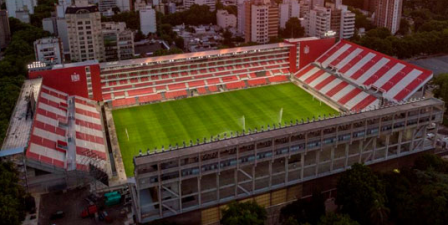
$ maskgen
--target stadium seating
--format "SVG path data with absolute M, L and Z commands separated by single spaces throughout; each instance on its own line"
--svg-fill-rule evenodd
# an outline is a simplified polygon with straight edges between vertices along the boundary
M 104 135 L 100 114 L 94 103 L 90 100 L 75 96 L 69 96 L 66 94 L 42 85 L 37 102 L 37 107 L 26 155 L 27 159 L 33 162 L 37 162 L 41 167 L 50 170 L 72 170 L 79 169 L 89 171 L 89 165 L 93 165 L 100 169 L 104 168 L 106 157 L 106 151 Z M 68 119 L 73 119 L 75 123 L 69 123 Z
M 324 68 L 330 68 L 337 71 L 344 79 L 347 79 L 360 86 L 363 86 L 369 89 L 372 88 L 382 93 L 384 97 L 390 101 L 399 102 L 405 100 L 422 87 L 422 85 L 432 78 L 432 72 L 427 70 L 422 69 L 410 64 L 385 55 L 363 47 L 343 40 L 336 44 L 326 53 L 315 61 Z
M 306 84 L 327 97 L 348 109 L 358 111 L 368 108 L 374 107 L 379 105 L 379 100 L 375 97 L 363 91 L 358 87 L 331 74 L 313 64 L 310 64 L 296 73 L 295 78 Z
M 204 62 L 174 62 L 170 64 L 143 66 L 135 68 L 131 68 L 103 71 L 101 75 L 102 81 L 103 100 L 112 101 L 112 106 L 117 107 L 125 106 L 131 102 L 136 102 L 134 104 L 158 101 L 165 99 L 172 99 L 187 96 L 186 90 L 198 90 L 198 94 L 208 94 L 207 89 L 211 92 L 218 92 L 217 85 L 222 85 L 231 89 L 243 88 L 247 85 L 241 80 L 248 80 L 248 85 L 253 86 L 262 85 L 273 81 L 265 79 L 267 77 L 273 77 L 274 82 L 281 82 L 285 78 L 274 78 L 276 76 L 283 76 L 289 74 L 289 69 L 288 52 L 283 50 L 273 50 L 275 51 L 251 53 L 249 56 L 227 57 L 209 59 Z M 158 93 L 166 93 L 159 96 L 163 99 L 151 98 L 138 99 L 142 96 L 153 96 L 147 94 Z M 260 74 L 264 78 L 260 79 L 254 72 L 266 71 L 266 75 Z M 133 97 L 136 101 L 114 100 Z M 186 91 L 181 94 L 174 91 Z M 249 81 L 253 78 L 257 79 L 257 81 Z

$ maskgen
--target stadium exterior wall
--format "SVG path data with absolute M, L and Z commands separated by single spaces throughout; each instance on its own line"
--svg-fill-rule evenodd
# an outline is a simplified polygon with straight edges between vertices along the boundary
M 59 91 L 67 93 L 69 95 L 74 95 L 95 100 L 100 102 L 102 99 L 101 85 L 100 68 L 98 63 L 89 63 L 85 65 L 77 65 L 59 68 L 55 68 L 50 70 L 36 71 L 29 71 L 28 78 L 32 79 L 42 77 L 43 79 L 43 85 L 53 88 Z
M 275 205 L 290 198 L 282 190 L 287 190 L 308 181 L 340 173 L 349 168 L 352 164 L 360 162 L 369 165 L 380 163 L 386 163 L 391 160 L 434 149 L 435 142 L 426 139 L 427 128 L 431 123 L 441 124 L 444 111 L 444 103 L 437 99 L 425 99 L 359 113 L 353 113 L 342 116 L 288 126 L 272 130 L 263 131 L 192 146 L 185 148 L 141 156 L 134 158 L 135 170 L 135 185 L 131 187 L 134 200 L 134 208 L 139 222 L 145 222 L 221 205 L 233 200 L 253 198 L 261 204 L 266 204 Z M 257 198 L 270 193 L 269 201 L 267 196 Z

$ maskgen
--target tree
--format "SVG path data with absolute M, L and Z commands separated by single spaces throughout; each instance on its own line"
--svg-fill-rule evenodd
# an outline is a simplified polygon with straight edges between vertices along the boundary
M 257 204 L 257 203 L 253 201 L 251 202 L 243 202 L 245 203 L 237 202 L 232 202 L 227 205 L 229 208 L 222 210 L 222 219 L 220 220 L 221 224 L 226 225 L 264 225 L 265 221 L 267 218 L 267 213 L 265 208 Z
M 2 224 L 17 225 L 21 224 L 21 222 L 25 217 L 25 192 L 22 186 L 18 184 L 19 179 L 16 171 L 13 164 L 9 162 L 0 162 L 0 188 L 0 207 L 0 220 Z
M 445 74 L 440 74 L 433 79 L 432 82 L 436 87 L 435 88 L 433 91 L 435 97 L 440 98 L 442 98 L 446 103 L 448 100 L 448 73 L 443 73 Z
M 184 47 L 185 43 L 183 38 L 181 36 L 177 36 L 175 39 L 175 43 L 176 47 L 180 49 L 184 49 Z
M 300 22 L 298 18 L 296 17 L 292 17 L 286 22 L 285 27 L 285 28 L 281 33 L 284 38 L 294 38 L 303 37 L 305 32 L 304 28 L 302 27 Z
M 398 31 L 396 32 L 399 34 L 404 35 L 408 34 L 409 31 L 411 26 L 410 25 L 409 21 L 407 19 L 403 18 L 400 21 L 400 27 Z
M 383 207 L 386 202 L 386 197 L 384 184 L 382 182 L 373 172 L 370 168 L 362 164 L 353 164 L 351 169 L 342 174 L 338 181 L 337 186 L 338 194 L 337 192 L 336 203 L 343 213 L 347 213 L 349 216 L 362 224 L 372 224 L 372 220 L 377 218 L 371 218 L 372 213 L 371 212 L 381 207 Z
M 359 223 L 350 218 L 350 216 L 346 214 L 342 214 L 330 213 L 321 217 L 319 223 L 318 221 L 318 225 L 359 225 Z
M 315 191 L 310 199 L 299 199 L 283 207 L 280 211 L 280 215 L 279 219 L 282 224 L 290 224 L 292 217 L 299 224 L 309 223 L 312 224 L 316 224 L 319 220 L 325 213 L 325 206 L 324 202 L 325 202 L 324 196 L 317 191 Z
M 139 30 L 140 31 L 137 31 L 134 37 L 134 41 L 137 42 L 138 42 L 146 38 L 144 34 Z

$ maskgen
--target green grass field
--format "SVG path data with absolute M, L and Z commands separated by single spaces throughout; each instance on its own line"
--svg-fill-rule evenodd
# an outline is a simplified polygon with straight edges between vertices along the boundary
M 299 119 L 321 115 L 337 113 L 334 109 L 320 102 L 305 91 L 291 83 L 284 84 L 267 86 L 198 97 L 122 109 L 114 110 L 113 114 L 116 130 L 124 164 L 128 176 L 133 176 L 133 157 L 139 153 L 140 148 L 144 154 L 148 148 L 153 151 L 155 147 L 160 150 L 163 144 L 166 150 L 170 144 L 182 146 L 184 140 L 188 145 L 192 139 L 195 143 L 197 138 L 202 142 L 205 137 L 221 135 L 243 130 L 243 116 L 246 130 L 263 127 L 267 128 L 267 124 L 279 123 L 281 113 L 282 124 Z

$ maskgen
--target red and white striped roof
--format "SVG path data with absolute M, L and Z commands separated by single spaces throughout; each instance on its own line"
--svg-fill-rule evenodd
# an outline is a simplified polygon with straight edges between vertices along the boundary
M 432 78 L 432 72 L 383 54 L 347 41 L 341 40 L 315 61 L 324 68 L 330 67 L 343 76 L 343 78 L 351 80 L 355 84 L 369 88 L 374 88 L 383 93 L 383 97 L 391 101 L 398 102 L 406 100 Z
M 91 102 L 91 100 L 75 97 L 74 112 L 69 113 L 70 108 L 68 103 L 69 97 L 67 94 L 42 85 L 39 95 L 36 108 L 37 108 L 29 143 L 26 155 L 28 159 L 37 161 L 41 163 L 63 169 L 70 169 L 70 155 L 75 155 L 76 169 L 88 170 L 88 165 L 94 159 L 97 166 L 103 167 L 106 161 L 106 149 L 104 139 L 104 133 L 102 129 L 100 113 Z M 76 143 L 76 153 L 70 154 L 68 138 L 73 128 L 76 135 L 71 143 Z M 69 124 L 69 114 L 75 115 L 75 120 L 74 127 Z
M 365 109 L 373 108 L 379 106 L 379 101 L 376 97 L 372 95 L 367 93 L 358 87 L 331 74 L 313 64 L 310 64 L 301 70 L 294 76 L 302 82 L 306 84 L 327 97 L 341 105 L 350 110 L 357 111 L 361 111 Z

